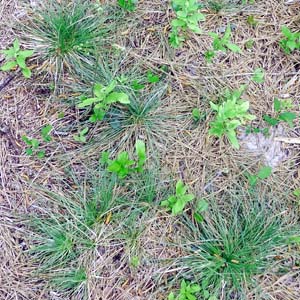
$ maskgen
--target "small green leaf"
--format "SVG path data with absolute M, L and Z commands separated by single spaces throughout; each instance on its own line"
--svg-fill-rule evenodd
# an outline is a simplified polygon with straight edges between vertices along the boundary
M 149 83 L 156 83 L 160 81 L 160 77 L 159 76 L 154 74 L 150 71 L 148 71 L 147 74 L 147 79 Z
M 23 57 L 19 56 L 16 58 L 16 60 L 17 62 L 20 67 L 21 68 L 25 69 L 26 68 L 25 59 Z
M 199 121 L 201 117 L 200 110 L 198 108 L 194 108 L 192 111 L 193 120 L 196 122 L 197 122 Z
M 228 49 L 235 53 L 240 53 L 241 55 L 242 51 L 241 48 L 238 46 L 232 43 L 227 43 L 226 45 Z
M 274 109 L 277 113 L 278 112 L 281 110 L 281 101 L 277 98 L 275 98 L 274 101 Z
M 291 128 L 292 127 L 294 126 L 293 122 L 297 117 L 298 116 L 294 113 L 290 112 L 284 112 L 280 114 L 279 114 L 278 118 L 283 121 L 287 122 Z
M 263 115 L 263 117 L 264 121 L 265 121 L 272 126 L 276 126 L 279 122 L 279 120 L 271 117 L 267 115 Z
M 297 197 L 298 198 L 300 198 L 300 188 L 298 188 L 293 191 L 293 195 Z
M 259 179 L 264 179 L 268 178 L 271 174 L 272 172 L 272 168 L 268 166 L 264 166 L 266 167 L 262 167 L 259 171 L 257 175 Z
M 22 68 L 21 70 L 24 77 L 27 78 L 27 79 L 31 77 L 31 73 L 32 74 L 30 69 L 26 67 L 27 68 Z
M 26 148 L 25 151 L 26 154 L 30 156 L 33 155 L 33 150 L 30 148 Z
M 124 93 L 116 92 L 112 92 L 106 97 L 105 102 L 105 103 L 109 103 L 107 104 L 118 102 L 122 104 L 130 104 L 130 101 L 128 95 Z
M 265 74 L 263 69 L 262 68 L 259 68 L 255 69 L 254 73 L 251 79 L 256 82 L 258 83 L 262 83 L 264 82 L 264 78 Z
M 10 61 L 6 63 L 2 66 L 1 65 L 1 70 L 4 71 L 8 71 L 12 69 L 16 66 L 17 66 L 17 62 L 15 61 Z
M 37 157 L 40 159 L 44 158 L 46 153 L 45 150 L 41 150 L 37 152 Z
M 197 204 L 196 211 L 198 212 L 202 212 L 207 210 L 208 208 L 208 202 L 204 199 L 202 199 L 198 201 Z

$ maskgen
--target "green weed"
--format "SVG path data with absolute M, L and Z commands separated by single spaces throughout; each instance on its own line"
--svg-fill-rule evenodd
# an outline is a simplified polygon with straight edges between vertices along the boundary
M 300 49 L 300 32 L 296 32 L 294 34 L 288 27 L 284 26 L 280 29 L 282 30 L 282 34 L 286 37 L 283 39 L 281 39 L 279 43 L 281 48 L 283 49 L 286 54 L 291 54 L 294 50 L 299 49 Z
M 179 48 L 186 39 L 187 29 L 199 35 L 202 31 L 199 27 L 199 22 L 205 20 L 205 16 L 199 12 L 200 7 L 201 7 L 197 0 L 172 0 L 171 4 L 174 11 L 176 15 L 176 18 L 172 20 L 171 25 L 172 29 L 170 34 L 169 39 L 171 46 L 175 48 Z
M 257 174 L 254 174 L 246 173 L 246 176 L 248 179 L 250 186 L 253 187 L 256 185 L 259 180 L 263 180 L 271 176 L 272 172 L 272 168 L 268 166 L 261 167 Z
M 115 103 L 128 104 L 130 103 L 129 97 L 126 93 L 122 92 L 116 92 L 115 90 L 117 83 L 116 81 L 112 81 L 108 86 L 103 86 L 101 83 L 95 84 L 93 91 L 95 97 L 89 98 L 82 98 L 80 103 L 76 106 L 79 108 L 84 108 L 93 106 L 93 113 L 89 120 L 92 122 L 102 121 L 104 118 L 111 105 Z
M 265 79 L 264 80 L 265 75 L 264 70 L 262 68 L 258 68 L 254 70 L 254 73 L 252 77 L 251 78 L 254 82 L 261 83 L 263 83 Z
M 294 126 L 294 122 L 297 118 L 296 114 L 292 112 L 286 111 L 285 110 L 293 107 L 291 100 L 287 99 L 288 100 L 281 100 L 275 97 L 274 102 L 274 106 L 275 116 L 273 117 L 266 115 L 263 116 L 264 121 L 266 121 L 270 126 L 274 126 L 278 125 L 281 121 L 288 123 L 289 126 L 293 128 Z
M 187 282 L 183 279 L 181 282 L 179 294 L 176 297 L 175 295 L 172 291 L 168 296 L 168 300 L 197 300 L 196 294 L 198 294 L 201 289 L 199 285 L 197 284 L 192 284 L 188 282 Z
M 221 137 L 224 135 L 227 137 L 234 148 L 239 149 L 239 145 L 238 140 L 236 136 L 236 131 L 237 127 L 246 123 L 246 121 L 250 121 L 255 119 L 255 116 L 248 113 L 249 106 L 249 102 L 241 100 L 241 96 L 245 89 L 245 86 L 243 86 L 238 90 L 231 92 L 227 91 L 225 95 L 225 100 L 220 105 L 210 102 L 212 110 L 216 112 L 215 120 L 210 123 L 210 127 L 209 134 L 213 136 Z
M 129 174 L 137 172 L 143 172 L 143 167 L 145 163 L 146 159 L 146 148 L 144 142 L 140 140 L 136 140 L 136 151 L 137 161 L 129 159 L 129 154 L 125 151 L 120 153 L 115 160 L 109 159 L 109 152 L 103 152 L 101 158 L 101 164 L 107 165 L 107 171 L 117 174 L 119 178 L 126 178 Z
M 118 5 L 125 10 L 126 10 L 130 12 L 134 11 L 136 8 L 136 6 L 138 2 L 138 0 L 118 0 Z
M 26 59 L 33 55 L 34 51 L 35 50 L 21 50 L 20 44 L 18 39 L 17 39 L 13 42 L 13 46 L 7 50 L 0 50 L 0 53 L 3 53 L 5 56 L 6 62 L 5 64 L 1 66 L 0 70 L 3 71 L 9 71 L 13 69 L 17 66 L 20 68 L 22 73 L 25 78 L 30 78 L 31 76 L 31 70 L 27 67 L 26 63 Z
M 84 128 L 80 131 L 79 131 L 78 135 L 74 135 L 73 137 L 75 141 L 83 143 L 86 143 L 87 139 L 86 135 L 88 134 L 89 129 L 90 128 L 86 127 Z
M 35 138 L 30 138 L 23 134 L 22 139 L 28 147 L 25 149 L 25 153 L 30 156 L 36 155 L 37 157 L 41 159 L 45 157 L 46 153 L 47 152 L 43 149 L 39 149 L 41 145 L 41 141 Z M 42 126 L 40 133 L 40 134 L 42 141 L 47 143 L 51 141 L 52 139 L 50 133 L 52 129 L 52 127 L 51 125 L 47 125 L 43 127 Z
M 187 191 L 188 187 L 184 185 L 184 184 L 180 179 L 176 184 L 176 186 L 175 195 L 170 196 L 167 200 L 163 200 L 160 205 L 164 207 L 166 207 L 167 210 L 171 211 L 174 216 L 182 213 L 186 205 L 196 197 L 192 194 L 187 194 Z
M 208 33 L 213 39 L 213 44 L 212 42 L 213 50 L 209 50 L 204 54 L 205 58 L 210 63 L 212 59 L 215 55 L 215 51 L 221 51 L 225 52 L 229 50 L 235 53 L 242 53 L 242 51 L 239 46 L 235 44 L 230 42 L 231 36 L 231 27 L 229 23 L 226 28 L 226 30 L 222 38 L 220 38 L 218 34 L 213 32 Z

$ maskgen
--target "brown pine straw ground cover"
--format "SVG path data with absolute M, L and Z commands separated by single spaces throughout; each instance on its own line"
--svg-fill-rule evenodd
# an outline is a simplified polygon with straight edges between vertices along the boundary
M 254 173 L 264 164 L 262 157 L 249 152 L 241 140 L 241 150 L 234 150 L 226 139 L 218 139 L 208 136 L 209 123 L 212 119 L 209 101 L 218 99 L 226 89 L 237 89 L 243 84 L 249 84 L 243 99 L 250 101 L 250 112 L 257 116 L 255 123 L 259 126 L 263 124 L 262 115 L 273 112 L 273 101 L 276 97 L 293 99 L 293 111 L 299 115 L 300 101 L 299 50 L 288 56 L 279 48 L 282 26 L 286 25 L 294 31 L 299 31 L 300 17 L 300 5 L 287 5 L 281 0 L 256 1 L 250 5 L 241 5 L 233 1 L 218 13 L 211 10 L 203 10 L 207 21 L 199 23 L 204 33 L 200 35 L 191 34 L 182 48 L 175 50 L 168 43 L 169 24 L 174 15 L 167 1 L 140 1 L 135 12 L 125 14 L 112 40 L 116 47 L 122 49 L 120 73 L 130 73 L 133 68 L 145 74 L 148 70 L 159 71 L 162 66 L 168 67 L 163 83 L 158 83 L 157 88 L 162 90 L 159 103 L 150 113 L 155 125 L 150 129 L 138 123 L 130 125 L 116 135 L 108 135 L 109 125 L 104 122 L 97 123 L 89 131 L 90 142 L 84 145 L 74 141 L 73 135 L 82 127 L 82 118 L 79 111 L 66 100 L 75 93 L 72 88 L 81 84 L 69 74 L 65 74 L 63 88 L 55 97 L 49 88 L 51 79 L 38 71 L 38 61 L 31 60 L 33 76 L 27 80 L 18 73 L 0 92 L 0 300 L 47 299 L 136 300 L 167 299 L 169 293 L 180 285 L 179 267 L 176 263 L 177 258 L 187 255 L 180 246 L 185 243 L 186 228 L 180 218 L 175 218 L 156 205 L 141 212 L 136 219 L 131 218 L 131 212 L 126 213 L 119 219 L 112 208 L 112 218 L 117 222 L 99 222 L 89 233 L 97 246 L 81 252 L 77 263 L 87 271 L 87 281 L 74 292 L 60 292 L 49 284 L 49 278 L 56 276 L 57 269 L 52 274 L 38 275 L 40 266 L 31 253 L 33 230 L 24 220 L 30 214 L 61 214 L 60 208 L 49 191 L 62 198 L 75 199 L 77 194 L 82 196 L 85 202 L 92 187 L 90 179 L 94 174 L 102 150 L 109 150 L 115 154 L 123 150 L 133 151 L 136 138 L 145 140 L 148 151 L 148 161 L 159 161 L 160 167 L 156 181 L 161 201 L 169 194 L 165 187 L 181 178 L 197 198 L 204 198 L 209 202 L 216 201 L 222 209 L 231 211 L 230 198 L 248 195 L 249 185 L 245 175 L 246 171 Z M 299 207 L 292 191 L 300 187 L 300 144 L 283 142 L 279 145 L 289 157 L 273 168 L 273 174 L 260 184 L 257 199 L 265 199 L 268 205 L 276 208 L 276 213 L 283 215 L 289 225 L 299 225 Z M 300 300 L 300 248 L 296 245 L 290 245 L 276 256 L 277 262 L 274 267 L 257 276 L 257 288 L 244 286 L 245 299 Z M 21 28 L 33 16 L 32 5 L 39 1 L 0 0 L 0 49 L 7 49 L 17 36 L 27 45 L 26 35 Z M 243 54 L 219 53 L 211 65 L 206 62 L 203 53 L 211 47 L 212 40 L 207 34 L 229 24 L 234 24 L 233 41 L 243 49 Z M 25 154 L 25 145 L 20 136 L 38 137 L 41 128 L 48 124 L 53 126 L 52 141 L 45 146 L 47 156 L 44 160 L 35 159 Z M 294 129 L 284 124 L 284 137 L 300 138 L 300 126 L 297 118 Z M 261 66 L 265 71 L 265 82 L 259 84 L 250 80 L 254 70 Z M 191 112 L 196 106 L 208 116 L 196 126 L 192 120 Z M 126 185 L 113 190 L 116 195 L 120 193 L 131 195 Z M 259 24 L 254 28 L 247 23 L 247 17 L 253 15 Z M 130 262 L 135 255 L 139 257 L 140 264 L 135 268 Z M 0 72 L 0 79 L 2 83 L 13 73 Z M 253 49 L 247 50 L 244 43 L 250 39 L 254 41 Z M 63 111 L 65 116 L 58 119 L 58 114 Z M 241 299 L 232 294 L 230 299 Z M 155 92 L 155 85 L 149 93 Z M 220 299 L 227 299 L 222 293 Z M 96 185 L 102 186 L 101 179 Z

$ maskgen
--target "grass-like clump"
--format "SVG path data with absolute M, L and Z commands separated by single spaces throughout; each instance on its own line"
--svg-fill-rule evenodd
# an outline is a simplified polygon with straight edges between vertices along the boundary
M 85 65 L 93 65 L 98 55 L 97 51 L 104 43 L 104 36 L 108 29 L 104 25 L 106 18 L 102 6 L 88 1 L 77 0 L 69 2 L 64 0 L 62 3 L 55 1 L 46 2 L 40 5 L 34 12 L 31 20 L 25 29 L 27 31 L 26 36 L 27 42 L 35 51 L 38 57 L 43 61 L 42 68 L 46 69 L 57 80 L 65 72 L 72 72 L 78 75 L 82 73 Z
M 225 299 L 243 299 L 247 287 L 255 288 L 258 285 L 254 278 L 255 275 L 263 275 L 265 271 L 269 270 L 275 262 L 274 258 L 288 242 L 291 232 L 285 225 L 281 217 L 275 214 L 271 209 L 260 203 L 253 203 L 247 204 L 242 202 L 240 203 L 233 203 L 229 211 L 225 211 L 216 206 L 211 208 L 209 214 L 201 224 L 188 221 L 188 229 L 191 235 L 188 244 L 184 247 L 188 254 L 182 261 L 183 276 L 191 281 L 199 283 L 201 287 L 201 293 L 205 295 L 209 295 L 218 299 L 223 293 Z

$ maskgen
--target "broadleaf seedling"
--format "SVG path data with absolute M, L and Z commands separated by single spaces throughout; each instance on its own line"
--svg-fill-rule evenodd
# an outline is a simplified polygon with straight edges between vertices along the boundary
M 15 39 L 14 43 L 13 41 L 13 46 L 7 50 L 0 50 L 0 53 L 3 53 L 5 56 L 6 62 L 0 69 L 2 71 L 9 71 L 13 69 L 17 66 L 20 68 L 22 73 L 25 78 L 30 78 L 31 76 L 31 71 L 26 64 L 26 59 L 33 55 L 34 51 L 35 50 L 21 50 L 19 40 Z
M 292 112 L 284 111 L 286 109 L 291 108 L 293 107 L 292 103 L 290 99 L 285 100 L 281 100 L 275 97 L 274 102 L 274 110 L 276 113 L 275 117 L 267 116 L 269 115 L 264 115 L 263 118 L 269 125 L 274 126 L 278 125 L 281 121 L 288 123 L 290 127 L 294 127 L 294 122 L 297 117 L 297 115 L 296 114 Z
M 52 127 L 49 123 L 49 125 L 47 125 L 43 127 L 42 126 L 41 132 L 41 136 L 44 142 L 50 142 L 52 139 L 50 135 L 51 129 L 52 131 Z
M 89 129 L 90 128 L 86 127 L 84 128 L 80 131 L 79 131 L 78 135 L 74 135 L 73 137 L 75 141 L 83 143 L 86 143 L 87 139 L 87 137 L 86 136 L 89 130 Z
M 213 49 L 205 52 L 205 57 L 208 62 L 211 62 L 212 59 L 215 55 L 215 51 L 221 51 L 225 52 L 228 50 L 232 51 L 232 52 L 241 54 L 242 52 L 241 48 L 235 44 L 230 41 L 231 39 L 231 27 L 229 23 L 222 38 L 217 33 L 213 32 L 208 33 L 213 39 L 213 44 L 212 42 Z
M 242 94 L 245 90 L 245 86 L 243 86 L 238 90 L 231 92 L 227 91 L 225 95 L 225 101 L 218 105 L 210 101 L 211 109 L 216 112 L 214 121 L 211 121 L 210 124 L 209 135 L 216 136 L 220 138 L 225 135 L 233 146 L 234 148 L 239 149 L 239 145 L 236 133 L 237 128 L 241 125 L 244 125 L 248 121 L 253 121 L 256 117 L 248 113 L 249 107 L 249 102 L 241 99 Z
M 285 37 L 286 38 L 281 39 L 279 43 L 281 48 L 283 49 L 286 54 L 290 54 L 295 50 L 300 49 L 300 32 L 296 32 L 294 33 L 286 26 L 281 27 L 282 33 Z
M 259 180 L 263 180 L 269 177 L 272 173 L 272 168 L 269 166 L 265 166 L 261 168 L 260 169 L 257 174 L 251 174 L 247 172 L 246 175 L 248 179 L 250 186 L 253 187 L 256 185 Z
M 81 99 L 81 103 L 76 106 L 79 108 L 84 108 L 93 106 L 93 113 L 89 119 L 91 122 L 95 122 L 103 120 L 105 116 L 111 105 L 115 103 L 125 104 L 130 104 L 129 98 L 127 94 L 123 92 L 115 92 L 116 85 L 116 81 L 114 79 L 108 86 L 104 86 L 99 83 L 95 84 L 93 91 L 95 97 L 85 99 Z
M 131 12 L 135 10 L 136 8 L 136 6 L 138 2 L 138 0 L 118 0 L 118 5 L 125 10 Z
M 147 74 L 147 79 L 148 83 L 156 83 L 160 81 L 160 77 L 152 72 L 150 71 L 148 71 Z
M 160 205 L 164 207 L 169 211 L 171 211 L 173 216 L 175 216 L 183 212 L 184 209 L 188 202 L 192 201 L 195 197 L 193 194 L 187 194 L 187 191 L 188 187 L 184 185 L 184 183 L 180 180 L 176 182 L 176 186 L 175 195 L 170 196 L 167 200 L 163 200 Z
M 201 30 L 199 26 L 199 22 L 205 20 L 205 16 L 199 12 L 200 7 L 201 7 L 197 0 L 172 0 L 171 4 L 176 16 L 176 18 L 171 21 L 171 28 L 172 26 L 171 32 L 169 36 L 169 40 L 172 47 L 179 48 L 186 39 L 187 31 L 189 30 L 197 34 L 201 34 Z
M 251 78 L 254 82 L 259 83 L 263 83 L 265 79 L 264 80 L 265 75 L 264 70 L 262 68 L 259 68 L 255 69 L 252 77 Z
M 40 143 L 37 139 L 33 138 L 32 139 L 24 135 L 23 134 L 22 139 L 28 147 L 25 149 L 25 153 L 30 156 L 37 155 L 37 157 L 41 159 L 41 158 L 45 157 L 45 150 L 38 150 Z
M 176 297 L 172 291 L 168 296 L 168 300 L 196 300 L 198 299 L 196 295 L 200 292 L 201 288 L 199 284 L 195 284 L 187 282 L 184 279 L 181 281 L 179 293 Z
M 109 152 L 106 151 L 101 153 L 100 163 L 106 165 L 108 171 L 116 174 L 121 179 L 122 179 L 133 173 L 137 172 L 139 173 L 144 171 L 144 165 L 146 161 L 146 147 L 144 142 L 140 140 L 137 140 L 136 145 L 136 152 L 137 160 L 133 160 L 129 158 L 129 155 L 127 151 L 124 151 L 118 154 L 117 158 L 113 160 L 109 159 Z

